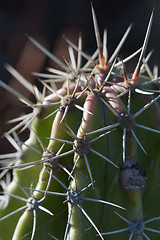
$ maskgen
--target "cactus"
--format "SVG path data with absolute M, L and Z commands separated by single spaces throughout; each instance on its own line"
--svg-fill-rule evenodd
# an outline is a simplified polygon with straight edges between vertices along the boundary
M 66 240 L 99 239 L 124 239 L 128 240 L 147 239 L 160 239 L 160 210 L 159 206 L 160 196 L 160 150 L 159 145 L 160 135 L 160 107 L 158 102 L 160 97 L 158 68 L 154 67 L 153 72 L 149 66 L 148 62 L 152 52 L 146 55 L 146 51 L 152 25 L 154 10 L 151 15 L 142 47 L 130 56 L 124 59 L 119 59 L 118 55 L 131 29 L 130 25 L 121 40 L 111 57 L 108 57 L 107 46 L 107 33 L 105 29 L 102 43 L 95 14 L 93 7 L 91 6 L 96 40 L 97 44 L 97 49 L 91 57 L 82 50 L 82 36 L 79 37 L 77 46 L 64 36 L 68 45 L 70 59 L 63 62 L 58 59 L 32 37 L 28 36 L 31 42 L 52 60 L 59 65 L 60 69 L 48 68 L 49 73 L 33 73 L 40 81 L 43 87 L 42 92 L 34 85 L 30 83 L 13 68 L 9 65 L 4 66 L 10 73 L 34 95 L 36 102 L 33 102 L 1 81 L 0 85 L 13 94 L 31 110 L 29 114 L 25 114 L 9 121 L 15 125 L 4 135 L 17 152 L 0 155 L 2 165 L 1 169 L 0 224 L 0 239 L 4 240 L 35 239 L 62 239 Z M 139 58 L 134 71 L 129 76 L 125 69 L 125 63 L 131 59 L 139 53 Z M 28 141 L 22 142 L 19 137 L 19 133 L 27 129 L 29 130 Z M 56 82 L 60 82 L 61 87 L 57 89 Z

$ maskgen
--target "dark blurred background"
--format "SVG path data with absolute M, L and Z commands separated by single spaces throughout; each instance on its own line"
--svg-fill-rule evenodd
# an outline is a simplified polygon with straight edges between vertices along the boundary
M 82 33 L 83 41 L 83 49 L 88 53 L 92 54 L 96 48 L 96 44 L 92 20 L 90 2 L 92 2 L 88 0 L 17 0 L 0 0 L 0 79 L 22 93 L 30 99 L 30 95 L 4 68 L 4 64 L 9 63 L 14 67 L 26 78 L 31 82 L 35 82 L 36 78 L 31 75 L 31 72 L 39 71 L 43 72 L 48 65 L 55 67 L 57 66 L 52 63 L 31 43 L 27 39 L 26 34 L 35 38 L 45 46 L 58 57 L 63 60 L 63 56 L 68 57 L 67 46 L 62 36 L 64 34 L 76 44 L 80 31 Z M 155 9 L 154 21 L 148 46 L 147 53 L 154 48 L 154 52 L 150 62 L 151 66 L 160 62 L 160 0 L 136 0 L 132 1 L 124 0 L 92 0 L 93 6 L 95 10 L 101 35 L 106 27 L 108 31 L 108 49 L 110 57 L 130 23 L 134 24 L 125 44 L 119 56 L 125 57 L 132 53 L 142 46 L 149 18 L 154 6 Z M 11 127 L 5 121 L 19 116 L 20 112 L 24 111 L 24 105 L 17 101 L 16 97 L 12 96 L 11 94 L 0 88 L 0 136 Z M 3 153 L 10 151 L 10 146 L 4 138 L 0 138 L 0 152 Z M 127 66 L 127 71 L 133 71 L 136 61 L 134 58 L 134 63 Z

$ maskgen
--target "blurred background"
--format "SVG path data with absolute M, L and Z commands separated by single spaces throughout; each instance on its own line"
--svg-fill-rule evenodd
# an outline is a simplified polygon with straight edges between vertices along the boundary
M 47 66 L 58 67 L 45 57 L 27 38 L 26 34 L 32 36 L 62 60 L 68 57 L 67 45 L 62 37 L 64 33 L 71 41 L 77 44 L 78 36 L 81 31 L 83 39 L 83 50 L 92 55 L 96 48 L 96 44 L 91 13 L 90 0 L 17 0 L 0 0 L 0 79 L 5 82 L 18 91 L 24 94 L 28 98 L 32 97 L 5 69 L 3 64 L 8 63 L 14 67 L 26 78 L 32 83 L 38 80 L 32 76 L 31 72 L 44 72 Z M 148 46 L 147 53 L 154 48 L 154 53 L 150 60 L 150 66 L 160 63 L 160 0 L 136 0 L 132 1 L 124 0 L 92 0 L 93 6 L 95 10 L 101 35 L 102 36 L 105 27 L 108 31 L 108 51 L 110 57 L 130 23 L 134 24 L 125 44 L 120 53 L 120 57 L 125 57 L 132 53 L 142 46 L 149 18 L 154 6 L 155 9 L 154 21 Z M 18 117 L 20 113 L 26 110 L 24 106 L 11 94 L 0 88 L 0 136 L 11 127 L 7 124 L 7 120 Z M 0 140 L 0 153 L 10 152 L 12 149 L 10 145 L 5 138 L 1 137 Z M 134 69 L 136 62 L 134 58 L 134 63 L 127 66 L 128 73 Z

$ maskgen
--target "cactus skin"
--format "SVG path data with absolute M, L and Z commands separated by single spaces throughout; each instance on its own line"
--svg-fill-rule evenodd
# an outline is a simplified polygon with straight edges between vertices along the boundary
M 129 27 L 113 55 L 108 60 L 106 45 L 106 31 L 104 31 L 104 39 L 102 45 L 95 13 L 92 6 L 93 20 L 97 44 L 97 52 L 91 57 L 82 51 L 82 41 L 80 36 L 77 47 L 67 39 L 69 46 L 70 62 L 63 63 L 50 53 L 33 38 L 29 37 L 32 42 L 63 69 L 65 73 L 52 69 L 53 79 L 61 77 L 63 83 L 61 88 L 55 91 L 52 85 L 43 81 L 43 93 L 38 92 L 35 86 L 29 85 L 28 89 L 33 89 L 38 103 L 34 104 L 2 83 L 0 85 L 10 91 L 29 106 L 31 106 L 35 117 L 29 121 L 23 121 L 5 135 L 14 134 L 20 128 L 24 129 L 29 126 L 30 134 L 28 140 L 21 144 L 20 154 L 12 165 L 1 168 L 2 172 L 13 168 L 13 180 L 5 187 L 5 178 L 0 181 L 4 191 L 1 196 L 0 223 L 0 239 L 4 240 L 35 239 L 63 239 L 72 240 L 95 239 L 108 239 L 112 240 L 119 239 L 133 240 L 142 239 L 160 239 L 160 228 L 159 224 L 160 212 L 159 208 L 160 194 L 159 188 L 160 178 L 160 131 L 159 78 L 150 71 L 147 61 L 146 49 L 151 29 L 153 18 L 152 12 L 143 45 L 140 51 L 140 56 L 136 68 L 129 80 L 124 65 L 126 60 L 119 61 L 116 57 L 131 28 Z M 88 59 L 86 65 L 81 66 L 82 58 Z M 77 62 L 76 62 L 73 49 L 78 50 Z M 35 73 L 38 77 L 46 78 L 45 74 Z M 16 75 L 11 67 L 7 67 L 11 74 Z M 20 208 L 20 211 L 12 215 L 15 210 Z M 8 158 L 1 155 L 1 159 Z M 10 172 L 6 173 L 6 179 Z M 15 139 L 15 144 L 19 142 Z

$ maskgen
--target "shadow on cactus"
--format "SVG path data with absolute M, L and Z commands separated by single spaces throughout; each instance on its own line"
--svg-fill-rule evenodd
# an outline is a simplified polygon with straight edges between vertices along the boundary
M 34 95 L 36 102 L 31 101 L 1 81 L 0 85 L 13 94 L 30 109 L 30 113 L 10 120 L 14 126 L 4 135 L 17 151 L 13 153 L 0 155 L 1 167 L 0 182 L 1 186 L 0 207 L 0 239 L 4 240 L 35 239 L 62 239 L 66 240 L 99 239 L 122 240 L 160 239 L 160 212 L 159 208 L 160 194 L 160 109 L 159 102 L 160 94 L 158 68 L 151 69 L 148 63 L 152 51 L 146 55 L 147 45 L 150 35 L 153 18 L 154 10 L 151 15 L 142 47 L 134 53 L 122 60 L 118 56 L 133 25 L 130 25 L 112 55 L 108 58 L 107 43 L 107 31 L 104 29 L 103 41 L 101 41 L 97 20 L 93 7 L 91 7 L 97 48 L 91 57 L 82 50 L 82 38 L 80 34 L 77 46 L 64 36 L 64 40 L 68 43 L 69 57 L 62 62 L 58 59 L 33 38 L 28 36 L 30 41 L 59 66 L 59 69 L 48 68 L 48 73 L 33 73 L 43 85 L 42 93 L 36 86 L 31 84 L 13 68 L 8 65 L 4 66 L 14 77 Z M 133 73 L 128 75 L 125 69 L 125 63 L 131 60 L 139 53 L 139 58 Z M 28 140 L 23 143 L 18 134 L 26 129 L 29 133 Z M 62 87 L 57 89 L 57 82 L 61 83 Z

